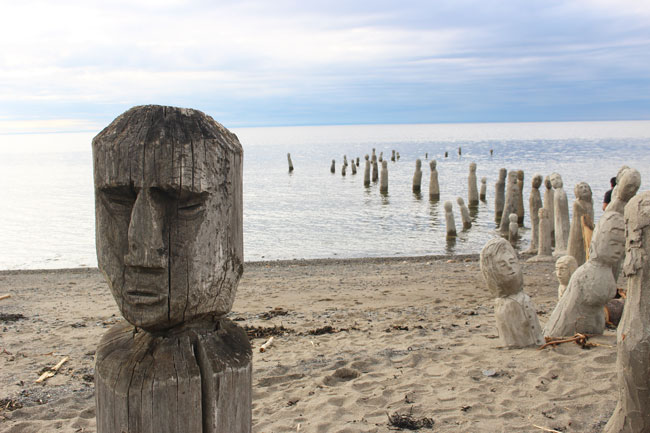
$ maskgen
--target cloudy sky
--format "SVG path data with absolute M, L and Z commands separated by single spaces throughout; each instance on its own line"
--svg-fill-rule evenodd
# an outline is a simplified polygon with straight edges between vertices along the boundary
M 51 131 L 90 131 L 99 129 L 131 106 L 150 103 L 199 108 L 229 127 L 253 126 L 382 123 L 410 123 L 650 119 L 650 1 L 644 0 L 374 0 L 370 1 L 338 0 L 116 0 L 106 1 L 84 0 L 0 0 L 0 134 Z

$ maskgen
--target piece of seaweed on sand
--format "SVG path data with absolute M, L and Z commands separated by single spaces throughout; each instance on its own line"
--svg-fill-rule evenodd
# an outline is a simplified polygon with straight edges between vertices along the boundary
M 263 327 L 250 326 L 246 325 L 244 328 L 248 336 L 249 340 L 256 338 L 267 338 L 271 336 L 280 336 L 290 334 L 292 334 L 294 331 L 283 326 Z
M 389 425 L 398 429 L 418 430 L 422 428 L 433 428 L 434 420 L 431 418 L 424 417 L 419 419 L 413 418 L 412 413 L 405 414 L 401 414 L 396 412 L 391 415 L 388 415 L 388 419 Z

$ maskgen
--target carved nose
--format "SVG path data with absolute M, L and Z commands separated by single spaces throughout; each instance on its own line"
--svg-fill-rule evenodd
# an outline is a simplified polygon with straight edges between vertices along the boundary
M 131 214 L 131 218 L 128 230 L 128 252 L 124 258 L 126 266 L 160 269 L 166 268 L 167 260 L 165 251 L 162 233 L 164 221 L 163 222 L 164 215 L 163 206 L 155 201 L 151 195 L 151 191 L 144 187 L 139 193 L 134 204 Z

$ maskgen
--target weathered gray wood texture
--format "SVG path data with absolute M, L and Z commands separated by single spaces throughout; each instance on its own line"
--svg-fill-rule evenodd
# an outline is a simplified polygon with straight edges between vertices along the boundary
M 500 222 L 502 217 L 505 200 L 505 191 L 507 171 L 505 168 L 500 168 L 497 181 L 495 184 L 495 221 L 498 225 Z
M 123 316 L 134 325 L 149 330 L 166 329 L 207 313 L 227 313 L 231 309 L 238 281 L 243 271 L 242 194 L 242 148 L 236 136 L 211 118 L 196 110 L 157 106 L 142 106 L 132 108 L 117 118 L 93 139 L 96 221 L 96 244 L 99 268 L 103 271 Z
M 617 330 L 617 364 L 619 399 L 613 414 L 603 431 L 607 433 L 627 433 L 650 432 L 650 252 L 650 192 L 646 191 L 631 199 L 625 208 L 626 237 L 626 257 L 623 270 L 628 279 L 627 294 L 623 315 Z
M 574 186 L 574 192 L 576 199 L 573 205 L 573 211 L 569 234 L 567 249 L 567 254 L 575 258 L 579 267 L 586 262 L 586 253 L 581 220 L 582 216 L 588 216 L 592 222 L 594 218 L 594 213 L 591 187 L 585 182 L 580 182 Z
M 115 325 L 104 335 L 96 352 L 95 389 L 98 433 L 250 433 L 252 421 L 251 403 L 252 375 L 252 351 L 244 330 L 226 319 L 218 320 L 160 335 L 139 331 L 125 321 Z

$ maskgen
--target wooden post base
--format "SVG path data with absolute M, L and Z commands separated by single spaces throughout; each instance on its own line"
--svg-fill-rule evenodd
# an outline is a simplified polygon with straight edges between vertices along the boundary
M 158 334 L 151 334 L 135 328 L 127 322 L 116 324 L 103 336 L 96 353 L 95 376 L 95 387 L 98 433 L 250 433 L 252 421 L 252 350 L 245 331 L 229 320 L 223 318 L 185 325 L 180 329 Z

